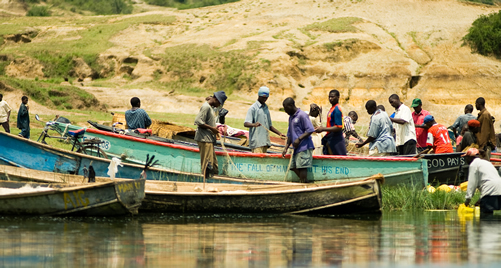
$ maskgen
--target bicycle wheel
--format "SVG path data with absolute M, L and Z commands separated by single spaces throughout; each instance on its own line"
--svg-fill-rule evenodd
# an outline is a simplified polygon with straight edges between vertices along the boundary
M 109 159 L 105 152 L 100 148 L 97 146 L 91 145 L 87 145 L 82 147 L 81 147 L 76 151 L 79 153 L 87 154 L 88 155 L 95 156 L 107 159 Z

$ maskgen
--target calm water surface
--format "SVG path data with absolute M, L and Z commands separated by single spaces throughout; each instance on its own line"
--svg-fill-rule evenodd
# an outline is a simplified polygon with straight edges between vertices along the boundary
M 46 218 L 0 217 L 0 267 L 227 267 L 501 267 L 501 217 L 484 220 L 459 218 L 456 212 L 422 212 L 416 213 L 386 212 L 380 217 L 335 218 L 285 216 L 211 215 L 167 215 L 155 214 L 137 217 L 117 218 Z

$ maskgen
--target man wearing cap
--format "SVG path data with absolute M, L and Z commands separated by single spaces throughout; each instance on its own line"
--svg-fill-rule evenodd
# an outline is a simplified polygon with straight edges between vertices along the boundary
M 327 132 L 327 134 L 322 138 L 323 152 L 324 155 L 347 155 L 346 144 L 343 135 L 343 116 L 341 108 L 339 105 L 339 99 L 340 95 L 339 91 L 334 89 L 329 92 L 329 101 L 332 106 L 329 111 L 327 115 L 327 126 L 325 127 L 320 126 L 315 129 L 315 133 Z
M 478 120 L 472 119 L 474 120 L 469 120 L 467 123 L 468 127 L 468 131 L 465 132 L 461 141 L 456 147 L 456 152 L 460 152 L 470 148 L 470 147 L 474 147 L 478 148 L 478 144 L 476 136 L 480 128 L 480 123 Z
M 397 148 L 398 155 L 405 155 L 416 154 L 416 146 L 417 142 L 416 137 L 416 132 L 414 123 L 410 109 L 404 104 L 400 100 L 398 94 L 392 94 L 389 98 L 389 102 L 391 106 L 395 108 L 395 115 L 393 118 L 390 116 L 396 134 L 395 140 Z
M 496 144 L 496 137 L 495 137 L 493 121 L 492 117 L 485 107 L 485 99 L 482 97 L 478 97 L 475 103 L 476 109 L 479 111 L 477 120 L 480 122 L 480 129 L 478 134 L 477 132 L 477 137 L 478 141 L 479 149 L 485 151 L 484 159 L 490 161 L 491 151 L 495 148 Z
M 420 152 L 424 150 L 427 146 L 426 141 L 427 143 L 427 129 L 421 126 L 424 124 L 424 120 L 425 116 L 429 115 L 430 113 L 422 108 L 422 103 L 421 99 L 417 98 L 415 98 L 412 103 L 410 107 L 414 109 L 414 112 L 412 112 L 412 116 L 415 127 L 416 136 L 417 142 L 417 151 Z
M 465 153 L 464 158 L 469 165 L 468 182 L 464 205 L 468 207 L 475 192 L 478 189 L 481 195 L 479 201 L 481 213 L 492 214 L 494 210 L 501 210 L 501 178 L 496 169 L 489 161 L 479 158 L 479 150 L 475 148 L 471 148 Z
M 214 95 L 210 97 L 208 101 L 201 106 L 200 110 L 195 119 L 195 124 L 197 127 L 195 138 L 198 144 L 200 153 L 201 163 L 201 172 L 206 179 L 209 175 L 218 174 L 218 163 L 214 148 L 217 136 L 219 132 L 216 126 L 216 116 L 212 107 L 218 107 L 224 103 L 227 97 L 224 91 L 219 91 L 214 93 Z
M 149 116 L 146 112 L 145 110 L 140 108 L 141 105 L 140 100 L 138 97 L 133 97 L 130 101 L 132 108 L 126 111 L 125 114 L 126 123 L 128 128 L 133 130 L 135 129 L 142 128 L 144 129 L 149 127 L 152 123 L 152 122 Z
M 428 133 L 427 144 L 428 148 L 433 148 L 434 154 L 447 153 L 453 153 L 453 148 L 449 137 L 447 128 L 442 125 L 437 123 L 432 115 L 427 115 L 424 119 L 424 124 L 428 129 Z
M 10 133 L 10 129 L 9 122 L 10 114 L 12 109 L 11 108 L 7 102 L 3 100 L 3 96 L 4 95 L 0 94 L 0 125 L 4 127 L 5 132 Z
M 459 116 L 455 121 L 449 128 L 451 128 L 456 138 L 459 134 L 463 128 L 463 126 L 467 124 L 470 120 L 476 119 L 476 117 L 472 114 L 473 110 L 473 105 L 469 104 L 467 104 L 464 109 L 464 114 Z
M 369 130 L 367 135 L 368 137 L 366 140 L 356 144 L 356 147 L 359 148 L 363 146 L 368 143 L 370 143 L 369 152 L 369 156 L 388 156 L 396 152 L 396 148 L 394 140 L 392 136 L 391 137 L 392 124 L 387 113 L 379 109 L 375 101 L 374 100 L 370 100 L 366 102 L 365 107 L 368 114 L 372 115 L 370 119 Z
M 258 94 L 258 98 L 256 102 L 250 107 L 247 113 L 244 124 L 245 127 L 249 128 L 249 147 L 253 153 L 267 153 L 267 149 L 271 146 L 271 143 L 268 131 L 271 131 L 284 138 L 287 137 L 283 134 L 272 125 L 271 117 L 269 111 L 268 106 L 265 104 L 269 96 L 270 91 L 268 87 L 264 86 L 259 89 Z

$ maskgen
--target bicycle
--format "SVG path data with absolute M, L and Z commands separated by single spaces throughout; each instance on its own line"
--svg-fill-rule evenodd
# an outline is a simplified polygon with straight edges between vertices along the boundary
M 100 157 L 108 159 L 108 157 L 104 151 L 99 146 L 105 142 L 95 138 L 83 140 L 85 129 L 81 129 L 74 131 L 68 131 L 67 126 L 63 132 L 56 126 L 60 123 L 70 124 L 69 120 L 63 117 L 56 116 L 53 121 L 43 122 L 38 115 L 35 115 L 36 120 L 45 123 L 44 128 L 37 141 L 47 145 L 46 138 L 58 139 L 73 145 L 71 151 L 75 151 L 79 153 Z M 48 130 L 56 131 L 60 135 L 58 136 L 49 135 Z

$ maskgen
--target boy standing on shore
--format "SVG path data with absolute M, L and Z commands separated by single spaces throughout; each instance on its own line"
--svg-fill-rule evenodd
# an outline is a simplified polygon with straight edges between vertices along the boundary
M 29 113 L 28 98 L 27 96 L 23 96 L 21 100 L 22 100 L 18 113 L 17 122 L 17 126 L 21 131 L 21 133 L 19 133 L 19 136 L 29 139 L 30 137 L 30 124 Z

